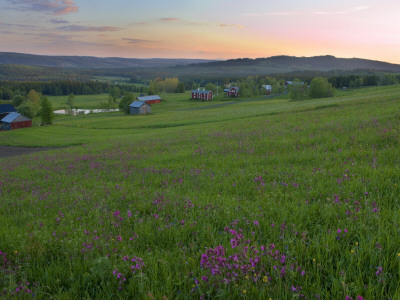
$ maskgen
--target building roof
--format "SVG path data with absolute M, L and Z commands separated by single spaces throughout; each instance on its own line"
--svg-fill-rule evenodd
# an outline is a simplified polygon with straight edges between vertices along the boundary
M 130 107 L 136 108 L 140 108 L 142 105 L 147 104 L 148 106 L 148 104 L 142 101 L 136 101 L 136 100 L 130 104 Z
M 213 91 L 207 90 L 193 90 L 190 92 L 195 93 L 203 94 L 207 94 Z
M 0 113 L 5 113 L 16 112 L 17 110 L 10 104 L 0 104 Z
M 141 96 L 136 98 L 140 101 L 158 100 L 162 98 L 161 97 L 157 95 L 151 95 L 149 96 Z
M 230 90 L 235 89 L 237 91 L 239 91 L 239 87 L 231 87 Z
M 261 86 L 267 90 L 271 90 L 272 89 L 271 85 L 263 85 Z
M 14 120 L 20 116 L 20 114 L 16 112 L 12 112 L 10 113 L 2 119 L 1 118 L 1 122 L 10 123 L 14 121 Z

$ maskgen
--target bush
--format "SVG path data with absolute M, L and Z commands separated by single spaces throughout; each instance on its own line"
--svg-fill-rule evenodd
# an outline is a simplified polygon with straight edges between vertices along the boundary
M 133 94 L 128 92 L 129 93 L 125 93 L 120 102 L 118 106 L 120 110 L 127 114 L 129 114 L 130 110 L 129 106 L 134 100 L 134 96 Z
M 322 77 L 316 77 L 312 79 L 309 90 L 309 96 L 312 98 L 318 98 L 333 97 L 334 95 L 334 90 L 332 86 L 332 84 L 330 84 L 326 78 Z

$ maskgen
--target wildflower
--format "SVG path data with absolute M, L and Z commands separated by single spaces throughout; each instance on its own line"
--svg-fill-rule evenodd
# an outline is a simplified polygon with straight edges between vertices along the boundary
M 244 293 L 242 294 L 246 294 L 246 290 L 241 291 Z
M 313 258 L 313 262 L 316 262 L 316 260 L 317 259 Z
M 355 242 L 355 245 L 358 246 L 360 244 L 357 242 Z
M 238 245 L 238 241 L 237 240 L 233 238 L 232 240 L 231 238 L 230 244 L 231 242 L 231 247 L 234 248 L 236 248 Z
M 351 252 L 353 254 L 356 252 L 352 249 Z

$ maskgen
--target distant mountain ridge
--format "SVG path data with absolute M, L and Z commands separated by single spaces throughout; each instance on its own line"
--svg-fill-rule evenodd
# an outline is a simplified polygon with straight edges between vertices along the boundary
M 400 65 L 379 61 L 356 58 L 339 58 L 329 55 L 323 56 L 306 57 L 284 56 L 276 56 L 265 58 L 260 58 L 252 59 L 246 58 L 236 59 L 232 59 L 225 61 L 210 62 L 205 64 L 197 65 L 203 68 L 211 67 L 213 68 L 218 67 L 222 68 L 235 67 L 245 67 L 262 70 L 262 69 L 271 71 L 266 73 L 282 73 L 304 71 L 319 71 L 324 72 L 338 70 L 342 71 L 361 70 L 367 70 L 387 72 L 400 72 Z
M 112 57 L 106 58 L 79 56 L 47 56 L 4 52 L 0 52 L 0 80 L 11 80 L 38 81 L 71 78 L 78 80 L 86 80 L 100 76 L 112 76 L 128 78 L 132 80 L 147 80 L 157 78 L 176 77 L 182 80 L 203 80 L 216 81 L 227 78 L 240 78 L 257 75 L 266 76 L 277 76 L 285 74 L 296 79 L 300 76 L 333 76 L 341 74 L 350 74 L 400 73 L 400 65 L 379 61 L 356 58 L 338 58 L 330 55 L 309 57 L 279 56 L 252 59 L 246 58 L 223 60 L 184 59 L 164 59 L 156 58 L 152 59 L 122 58 Z
M 8 52 L 0 52 L 0 64 L 35 66 L 49 67 L 90 69 L 111 68 L 115 69 L 120 68 L 146 68 L 169 67 L 180 65 L 184 65 L 213 62 L 215 60 L 195 59 L 170 59 L 154 58 L 148 59 L 126 58 L 110 57 L 104 58 L 88 56 L 52 56 L 28 54 Z

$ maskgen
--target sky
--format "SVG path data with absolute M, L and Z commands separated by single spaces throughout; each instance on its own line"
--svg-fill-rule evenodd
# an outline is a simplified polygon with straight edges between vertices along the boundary
M 306 56 L 331 55 L 348 58 L 356 57 L 396 63 L 400 63 L 400 1 L 396 0 L 250 0 L 64 0 L 0 0 L 0 52 L 14 52 L 47 55 L 67 55 L 138 58 L 188 58 L 219 59 L 268 57 L 278 55 Z

